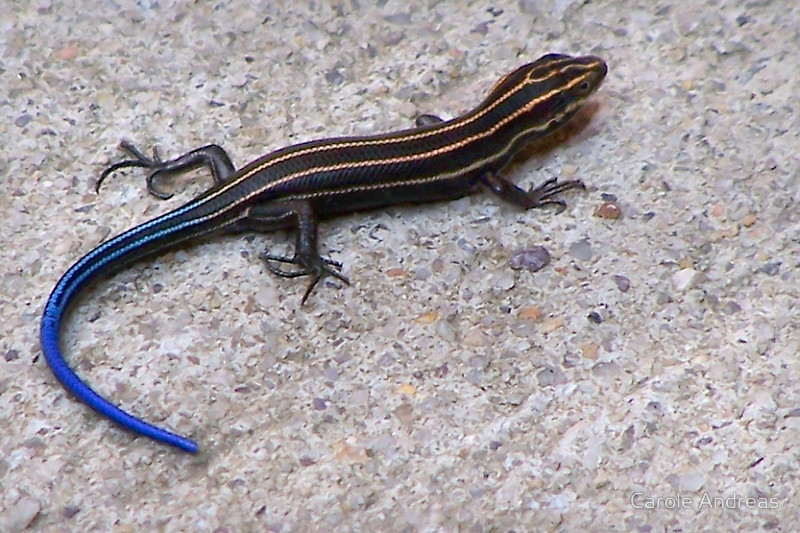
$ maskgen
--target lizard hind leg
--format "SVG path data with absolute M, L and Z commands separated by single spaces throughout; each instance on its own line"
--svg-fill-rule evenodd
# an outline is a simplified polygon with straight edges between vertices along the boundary
M 162 160 L 156 148 L 153 148 L 153 157 L 148 157 L 128 141 L 122 141 L 120 147 L 133 157 L 113 164 L 102 172 L 96 185 L 96 189 L 98 193 L 102 184 L 109 175 L 123 168 L 138 167 L 150 169 L 147 179 L 147 189 L 150 194 L 164 200 L 169 199 L 173 194 L 160 189 L 155 182 L 157 177 L 179 174 L 201 167 L 208 167 L 211 171 L 216 186 L 227 181 L 237 172 L 230 158 L 223 148 L 215 144 L 209 144 L 186 153 L 167 161 Z
M 296 201 L 286 203 L 251 207 L 245 220 L 247 227 L 261 231 L 269 231 L 294 226 L 297 232 L 294 256 L 289 257 L 265 252 L 259 256 L 273 274 L 286 278 L 310 276 L 311 280 L 301 300 L 301 305 L 305 303 L 319 281 L 324 277 L 330 275 L 349 285 L 349 280 L 340 273 L 341 263 L 321 256 L 317 244 L 317 221 L 308 202 Z M 274 262 L 296 265 L 296 269 L 289 270 L 276 266 Z

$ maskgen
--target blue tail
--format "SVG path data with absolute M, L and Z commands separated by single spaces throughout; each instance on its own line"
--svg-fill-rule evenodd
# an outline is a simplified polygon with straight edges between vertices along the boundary
M 47 363 L 61 384 L 79 400 L 122 427 L 160 442 L 173 446 L 190 453 L 198 453 L 198 444 L 189 439 L 152 425 L 129 414 L 114 405 L 98 394 L 77 375 L 66 362 L 59 346 L 60 334 L 60 327 L 68 307 L 77 293 L 91 281 L 117 264 L 128 264 L 137 258 L 142 247 L 142 240 L 138 237 L 141 226 L 122 234 L 102 244 L 87 254 L 70 268 L 59 281 L 48 298 L 40 325 L 40 340 Z

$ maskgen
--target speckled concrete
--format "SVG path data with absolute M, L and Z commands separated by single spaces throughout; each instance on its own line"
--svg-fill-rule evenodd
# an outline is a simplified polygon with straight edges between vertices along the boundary
M 682 2 L 465 2 L 335 1 L 276 8 L 277 2 L 86 2 L 86 7 L 44 0 L 10 3 L 0 10 L 0 148 L 3 298 L 0 304 L 0 531 L 506 531 L 510 530 L 739 531 L 799 529 L 800 352 L 799 316 L 800 189 L 798 83 L 800 10 L 796 1 L 721 1 L 689 7 Z M 476 104 L 498 76 L 549 51 L 598 54 L 607 59 L 611 73 L 582 121 L 547 150 L 537 151 L 507 173 L 525 186 L 553 176 L 582 177 L 590 191 L 570 194 L 565 212 L 520 212 L 487 194 L 444 204 L 344 217 L 322 226 L 323 250 L 344 263 L 351 287 L 328 282 L 300 309 L 303 281 L 274 279 L 256 257 L 264 249 L 287 250 L 288 235 L 222 237 L 136 266 L 98 285 L 71 316 L 64 334 L 65 353 L 91 385 L 138 415 L 198 439 L 203 452 L 194 458 L 124 432 L 65 395 L 41 357 L 37 324 L 47 293 L 70 264 L 104 239 L 185 201 L 211 183 L 202 171 L 175 181 L 176 197 L 164 203 L 145 194 L 142 172 L 121 173 L 93 192 L 99 171 L 122 156 L 116 146 L 122 137 L 172 156 L 210 141 L 223 144 L 239 163 L 286 144 L 325 136 L 386 131 L 408 126 L 421 111 L 452 116 Z M 518 250 L 546 247 L 552 263 L 535 273 L 508 265 Z M 621 218 L 602 217 L 605 201 L 621 209 Z

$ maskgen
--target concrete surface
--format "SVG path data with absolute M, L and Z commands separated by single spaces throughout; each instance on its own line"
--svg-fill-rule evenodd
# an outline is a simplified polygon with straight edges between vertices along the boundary
M 107 2 L 8 2 L 0 12 L 2 272 L 0 367 L 0 531 L 526 531 L 539 530 L 708 531 L 798 531 L 800 388 L 798 283 L 800 260 L 798 57 L 800 10 L 796 1 L 720 1 L 710 3 L 581 1 L 299 2 Z M 320 137 L 388 131 L 409 126 L 418 113 L 458 114 L 476 104 L 502 74 L 549 51 L 603 56 L 610 74 L 581 122 L 507 171 L 525 187 L 554 176 L 583 178 L 590 191 L 568 194 L 566 211 L 520 212 L 486 193 L 456 202 L 342 217 L 321 227 L 322 249 L 343 264 L 352 286 L 325 283 L 301 309 L 304 281 L 275 279 L 256 258 L 263 249 L 286 251 L 293 241 L 285 234 L 218 238 L 135 266 L 96 286 L 71 316 L 63 337 L 66 355 L 88 382 L 128 410 L 199 440 L 203 453 L 192 457 L 122 431 L 66 395 L 41 358 L 37 324 L 48 292 L 68 266 L 104 239 L 177 206 L 211 184 L 203 171 L 175 180 L 176 198 L 162 203 L 146 194 L 140 170 L 117 174 L 95 195 L 95 179 L 106 165 L 123 157 L 117 146 L 122 137 L 172 156 L 211 141 L 225 145 L 238 164 L 287 144 Z M 537 273 L 510 269 L 513 254 L 539 244 L 549 249 L 553 263 Z M 607 200 L 622 210 L 618 220 L 596 215 Z

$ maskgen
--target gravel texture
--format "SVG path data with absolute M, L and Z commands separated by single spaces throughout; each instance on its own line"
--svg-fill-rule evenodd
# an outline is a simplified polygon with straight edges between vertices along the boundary
M 0 531 L 525 531 L 529 530 L 702 531 L 799 531 L 800 349 L 800 138 L 800 4 L 789 0 L 685 2 L 539 1 L 303 2 L 98 2 L 39 2 L 12 2 L 0 11 L 0 133 L 2 296 L 0 311 Z M 123 157 L 117 146 L 122 137 L 170 157 L 212 141 L 226 146 L 238 165 L 280 146 L 321 137 L 389 131 L 409 126 L 420 112 L 453 116 L 475 105 L 502 74 L 549 51 L 603 56 L 609 63 L 609 77 L 587 110 L 565 133 L 506 171 L 526 187 L 555 176 L 584 179 L 589 191 L 567 193 L 567 210 L 521 212 L 486 193 L 449 203 L 346 216 L 321 226 L 322 249 L 343 264 L 351 286 L 328 281 L 300 308 L 304 281 L 275 279 L 258 259 L 260 252 L 291 250 L 290 234 L 221 237 L 135 265 L 90 290 L 68 320 L 63 345 L 70 361 L 95 388 L 135 414 L 199 440 L 202 452 L 192 457 L 122 431 L 69 397 L 54 379 L 40 353 L 38 323 L 46 296 L 60 275 L 78 258 L 108 237 L 175 207 L 210 185 L 209 174 L 200 171 L 165 184 L 177 195 L 163 202 L 146 194 L 142 170 L 119 173 L 93 192 L 101 169 Z M 542 249 L 551 262 L 539 270 L 509 266 L 516 253 Z

